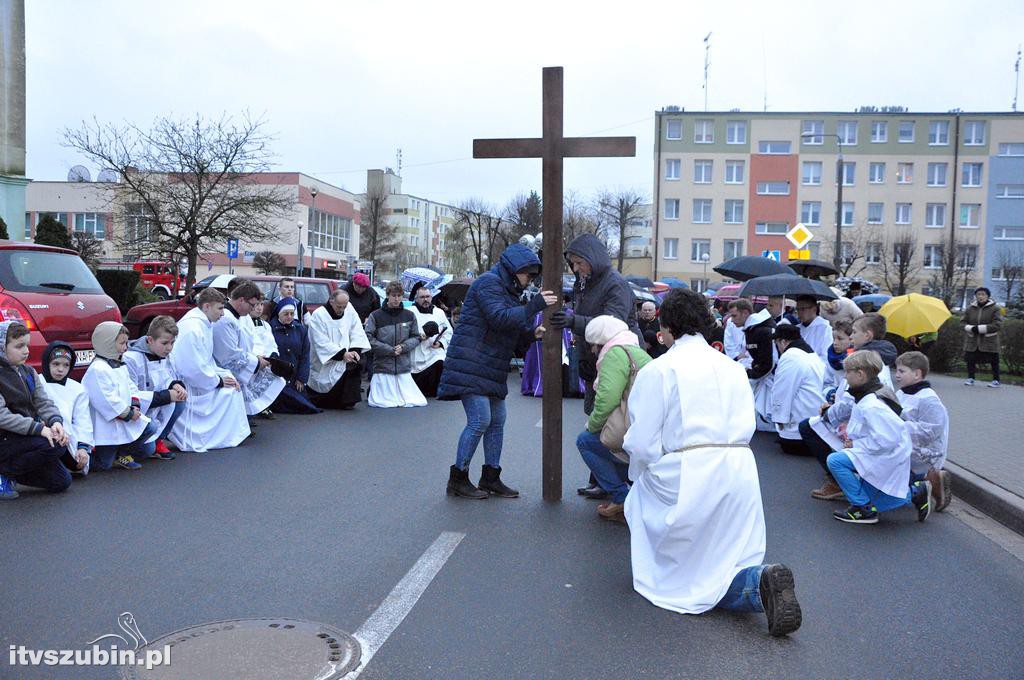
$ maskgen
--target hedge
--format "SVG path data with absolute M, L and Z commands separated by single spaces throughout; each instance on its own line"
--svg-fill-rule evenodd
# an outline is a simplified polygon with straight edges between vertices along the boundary
M 101 270 L 95 272 L 96 278 L 106 294 L 112 298 L 123 315 L 132 307 L 144 300 L 139 283 L 140 277 L 139 272 L 132 270 Z
M 1017 319 L 1004 319 L 1001 331 L 1001 347 L 1002 357 L 1012 375 L 1024 375 L 1024 321 Z

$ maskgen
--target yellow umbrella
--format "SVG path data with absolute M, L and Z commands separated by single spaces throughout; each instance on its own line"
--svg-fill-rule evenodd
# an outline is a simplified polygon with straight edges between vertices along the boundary
M 951 314 L 942 300 L 929 296 L 913 293 L 906 295 L 893 297 L 880 308 L 879 313 L 887 319 L 887 331 L 905 338 L 927 333 L 937 332 L 940 327 L 946 319 L 950 318 Z

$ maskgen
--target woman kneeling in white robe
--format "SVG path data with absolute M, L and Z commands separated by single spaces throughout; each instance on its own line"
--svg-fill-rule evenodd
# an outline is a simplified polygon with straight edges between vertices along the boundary
M 374 312 L 367 318 L 365 330 L 374 356 L 374 365 L 368 400 L 369 406 L 383 408 L 424 406 L 428 403 L 412 377 L 412 353 L 421 341 L 416 316 L 401 303 L 405 294 L 399 282 L 391 282 L 386 289 L 387 299 L 384 307 Z
M 700 333 L 713 324 L 702 295 L 683 289 L 673 289 L 665 299 L 659 316 L 667 353 L 639 371 L 628 402 L 631 424 L 623 444 L 630 457 L 629 476 L 634 482 L 625 502 L 625 516 L 631 530 L 631 558 L 635 590 L 657 606 L 676 612 L 698 614 L 715 607 L 743 611 L 765 611 L 771 635 L 783 636 L 799 628 L 802 616 L 794 593 L 792 572 L 782 564 L 764 565 L 765 527 L 757 470 L 749 442 L 755 428 L 753 396 L 743 367 L 710 347 Z

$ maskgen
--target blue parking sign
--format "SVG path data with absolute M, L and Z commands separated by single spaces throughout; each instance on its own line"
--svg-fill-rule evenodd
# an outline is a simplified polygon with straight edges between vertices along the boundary
M 227 246 L 227 257 L 230 259 L 236 259 L 238 255 L 239 242 L 238 239 L 229 239 Z

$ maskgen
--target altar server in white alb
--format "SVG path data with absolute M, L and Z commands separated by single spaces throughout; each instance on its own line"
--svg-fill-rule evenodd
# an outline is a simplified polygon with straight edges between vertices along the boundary
M 311 368 L 308 385 L 309 395 L 314 404 L 320 408 L 350 410 L 360 401 L 361 378 L 362 370 L 361 360 L 364 353 L 369 351 L 370 345 L 356 309 L 350 304 L 348 292 L 336 288 L 326 304 L 310 314 L 309 333 L 311 348 Z
M 824 368 L 828 361 L 828 350 L 833 345 L 832 328 L 828 321 L 819 316 L 818 301 L 812 296 L 803 296 L 796 299 L 796 312 L 799 321 L 798 325 L 802 337 L 820 359 Z
M 89 401 L 95 442 L 90 465 L 93 470 L 108 470 L 115 464 L 121 469 L 136 470 L 142 467 L 138 461 L 151 456 L 155 449 L 155 441 L 160 434 L 143 413 L 142 402 L 150 403 L 155 399 L 152 392 L 138 390 L 121 358 L 127 349 L 129 333 L 124 326 L 116 322 L 102 322 L 93 330 L 92 343 L 96 356 L 84 375 L 82 383 Z
M 241 385 L 247 415 L 254 416 L 267 410 L 285 386 L 285 380 L 272 372 L 267 358 L 253 351 L 255 333 L 249 313 L 262 299 L 262 294 L 257 285 L 249 281 L 235 279 L 223 315 L 213 326 L 213 356 L 218 366 L 231 372 Z
M 749 442 L 755 428 L 754 401 L 743 367 L 709 346 L 702 335 L 713 323 L 702 296 L 688 289 L 672 289 L 660 309 L 661 332 L 668 352 L 639 371 L 628 402 L 631 423 L 623 444 L 630 457 L 629 474 L 634 483 L 625 501 L 625 515 L 631 531 L 631 555 L 634 589 L 655 605 L 679 613 L 697 614 L 715 608 L 766 613 L 770 635 L 783 636 L 800 627 L 802 613 L 795 595 L 792 570 L 782 564 L 762 564 L 765 551 L 765 526 L 757 470 Z
M 259 356 L 266 357 L 275 357 L 279 355 L 278 346 L 269 322 L 264 317 L 264 311 L 267 305 L 266 300 L 260 299 L 250 310 L 248 322 L 240 318 L 243 327 L 252 335 L 253 343 L 253 352 Z
M 788 324 L 775 327 L 773 338 L 779 357 L 772 386 L 771 415 L 780 439 L 780 444 L 784 452 L 800 455 L 806 451 L 798 428 L 801 421 L 819 415 L 823 400 L 822 393 L 825 367 L 810 347 L 802 338 L 798 327 Z
M 444 312 L 432 304 L 433 297 L 429 289 L 418 283 L 413 289 L 412 294 L 414 306 L 409 309 L 415 317 L 420 331 L 420 342 L 412 352 L 412 377 L 425 398 L 435 398 L 442 373 L 448 345 L 452 336 L 449 322 Z
M 131 342 L 123 357 L 136 388 L 154 395 L 152 399 L 141 403 L 142 412 L 151 418 L 159 433 L 153 457 L 163 460 L 172 460 L 176 457 L 167 447 L 164 440 L 168 437 L 176 421 L 184 411 L 188 390 L 175 374 L 169 358 L 178 334 L 178 328 L 172 316 L 161 315 L 151 320 L 146 335 Z
M 224 294 L 212 288 L 205 288 L 197 297 L 197 306 L 178 321 L 179 334 L 171 354 L 171 359 L 178 377 L 185 383 L 188 394 L 185 410 L 174 424 L 170 436 L 171 441 L 182 451 L 196 452 L 235 447 L 250 435 L 250 429 L 246 418 L 245 405 L 239 384 L 230 371 L 217 366 L 213 358 L 213 325 L 224 313 Z
M 76 362 L 76 353 L 69 344 L 59 341 L 52 341 L 43 352 L 41 364 L 44 386 L 47 394 L 57 407 L 63 420 L 62 424 L 68 437 L 68 451 L 72 458 L 61 458 L 72 474 L 88 474 L 93 440 L 92 421 L 88 398 L 82 385 L 70 377 L 70 372 L 74 369 Z

